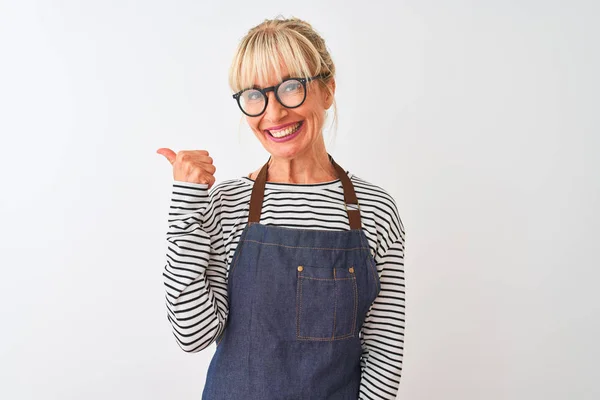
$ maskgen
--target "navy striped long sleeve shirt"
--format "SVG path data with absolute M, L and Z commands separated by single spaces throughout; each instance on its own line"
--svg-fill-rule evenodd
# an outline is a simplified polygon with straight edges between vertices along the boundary
M 163 274 L 166 296 L 167 315 L 178 345 L 186 352 L 197 352 L 209 347 L 224 328 L 228 314 L 227 287 L 228 268 L 242 232 L 247 223 L 249 202 L 253 181 L 246 176 L 221 182 L 209 190 L 207 184 L 174 181 L 169 214 L 169 227 L 167 233 L 166 263 Z M 354 186 L 360 205 L 362 225 L 368 240 L 371 253 L 375 259 L 381 284 L 381 291 L 368 312 L 360 334 L 362 349 L 360 399 L 395 399 L 401 378 L 404 344 L 405 311 L 404 250 L 405 232 L 394 199 L 383 189 L 347 172 Z M 266 183 L 260 223 L 294 228 L 332 230 L 349 230 L 348 217 L 344 206 L 343 189 L 339 180 L 314 184 Z

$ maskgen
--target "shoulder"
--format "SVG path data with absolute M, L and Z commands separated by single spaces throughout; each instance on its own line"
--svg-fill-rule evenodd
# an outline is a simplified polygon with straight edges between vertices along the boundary
M 383 207 L 383 210 L 391 214 L 393 218 L 400 219 L 396 200 L 394 198 L 390 193 L 390 192 L 381 186 L 375 184 L 360 177 L 355 174 L 352 174 L 351 179 L 355 189 L 359 202 L 375 206 Z
M 209 192 L 209 196 L 213 199 L 218 200 L 228 198 L 232 196 L 236 196 L 247 191 L 250 191 L 252 186 L 250 181 L 246 179 L 239 177 L 241 178 L 234 178 L 221 181 L 216 184 L 211 188 Z
M 382 187 L 364 179 L 360 177 L 355 174 L 351 174 L 351 179 L 356 191 L 359 202 L 361 196 L 367 199 L 373 200 L 377 199 L 381 202 L 386 203 L 390 207 L 397 208 L 395 200 L 392 196 L 387 190 Z
M 361 210 L 369 214 L 375 221 L 377 229 L 387 231 L 385 235 L 394 240 L 404 237 L 404 225 L 400 216 L 396 200 L 388 190 L 379 185 L 373 183 L 352 173 L 351 180 L 355 189 Z

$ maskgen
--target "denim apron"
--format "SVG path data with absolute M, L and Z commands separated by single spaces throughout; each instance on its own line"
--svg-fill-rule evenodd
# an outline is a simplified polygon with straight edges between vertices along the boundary
M 380 290 L 380 284 L 374 259 L 369 251 L 367 239 L 361 226 L 360 210 L 354 188 L 347 173 L 328 155 L 343 185 L 345 207 L 349 220 L 350 230 L 340 231 L 286 228 L 259 223 L 269 160 L 262 168 L 254 183 L 251 195 L 248 222 L 242 233 L 230 265 L 228 277 L 228 291 L 229 313 L 225 329 L 217 338 L 217 347 L 208 369 L 202 400 L 358 400 L 361 375 L 361 340 L 359 334 L 366 314 Z

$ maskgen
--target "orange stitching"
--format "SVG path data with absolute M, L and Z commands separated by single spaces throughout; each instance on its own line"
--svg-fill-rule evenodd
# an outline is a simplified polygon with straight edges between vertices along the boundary
M 239 259 L 243 249 L 243 247 L 240 247 L 240 243 L 238 241 L 238 244 L 236 248 L 236 250 L 237 250 L 239 246 L 239 250 L 236 255 L 234 260 L 232 260 L 233 264 L 230 269 L 228 276 L 228 282 L 229 280 L 229 279 L 232 275 L 234 270 L 237 265 Z M 247 230 L 248 229 L 243 230 L 241 238 L 245 237 Z M 244 240 L 240 240 L 240 242 L 242 241 Z
M 355 309 L 353 323 L 351 333 L 352 336 L 354 336 L 356 325 L 357 312 L 358 302 L 358 295 L 356 278 L 354 275 L 354 292 L 355 296 L 354 297 Z
M 297 273 L 297 301 L 296 305 L 297 323 L 297 337 L 300 337 L 300 318 L 302 299 L 302 277 L 300 276 L 301 272 L 299 270 Z
M 371 250 L 368 245 L 369 245 L 368 240 L 367 242 L 367 268 L 369 268 L 373 274 L 373 279 L 375 279 L 375 286 L 377 287 L 378 274 L 376 265 L 375 260 L 371 254 Z M 362 243 L 362 238 L 361 241 Z
M 315 229 L 294 228 L 290 228 L 285 226 L 277 225 L 267 224 L 256 222 L 252 222 L 252 224 L 256 224 L 260 225 L 265 228 L 267 227 L 269 228 L 273 228 L 291 231 L 316 232 L 315 231 Z M 328 231 L 340 233 L 353 232 L 360 232 L 361 228 L 356 228 L 358 229 L 338 230 L 330 230 Z
M 376 288 L 378 285 L 377 286 L 378 277 L 378 273 L 376 267 L 376 263 L 370 251 L 370 249 L 368 245 L 368 240 L 365 235 L 365 239 L 366 243 L 365 242 L 366 247 L 363 247 L 366 249 L 367 257 L 367 263 L 368 263 L 367 267 L 372 271 L 373 277 L 375 280 Z M 363 243 L 363 235 L 361 235 L 361 243 Z
M 335 337 L 336 318 L 337 298 L 337 286 L 335 282 L 336 281 L 335 276 L 335 268 L 333 269 L 334 273 L 334 301 L 333 324 L 332 341 Z
M 302 279 L 320 280 L 328 281 L 341 280 L 350 280 L 354 278 L 318 278 L 303 276 Z
M 297 324 L 297 329 L 296 336 L 297 340 L 308 341 L 330 341 L 341 340 L 354 337 L 358 309 L 358 298 L 356 278 L 354 272 L 350 278 L 315 278 L 303 276 L 299 270 L 297 273 L 297 300 L 296 304 Z M 326 281 L 349 280 L 353 280 L 354 286 L 353 285 L 354 297 L 354 312 L 351 333 L 339 336 L 335 336 L 336 313 L 337 303 L 337 297 L 336 286 L 334 286 L 334 325 L 332 336 L 325 338 L 321 337 L 303 336 L 300 335 L 300 331 L 302 306 L 302 283 L 304 279 L 321 280 Z M 334 275 L 335 273 L 335 267 L 334 269 Z
M 325 250 L 346 251 L 351 251 L 365 249 L 364 247 L 342 248 L 331 248 L 313 247 L 295 246 L 291 246 L 274 243 L 263 242 L 255 240 L 249 239 L 242 239 L 244 240 L 240 240 L 240 242 L 252 242 L 261 244 L 265 245 L 269 245 L 290 248 L 304 249 L 319 250 Z
M 217 341 L 216 345 L 218 346 L 220 344 L 224 337 L 225 331 L 226 330 L 224 330 L 221 335 L 220 339 Z
M 349 338 L 353 336 L 352 334 L 347 334 L 345 335 L 336 337 L 332 339 L 333 338 L 328 338 L 308 337 L 304 337 L 304 336 L 296 338 L 299 340 L 304 340 L 309 341 L 307 340 L 314 341 L 332 341 L 344 339 Z

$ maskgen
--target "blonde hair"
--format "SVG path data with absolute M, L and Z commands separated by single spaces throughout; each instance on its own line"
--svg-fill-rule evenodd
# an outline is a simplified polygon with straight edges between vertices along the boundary
M 337 129 L 337 106 L 331 89 L 327 84 L 335 75 L 335 66 L 323 39 L 308 22 L 295 18 L 285 19 L 279 16 L 274 19 L 267 19 L 251 29 L 241 41 L 238 47 L 229 71 L 229 86 L 235 92 L 252 87 L 257 79 L 268 81 L 270 71 L 274 71 L 279 82 L 283 79 L 280 66 L 285 65 L 290 76 L 307 78 L 322 74 L 323 79 L 318 79 L 321 88 L 327 91 L 333 97 L 334 119 L 335 126 Z M 307 84 L 307 91 L 311 87 Z

